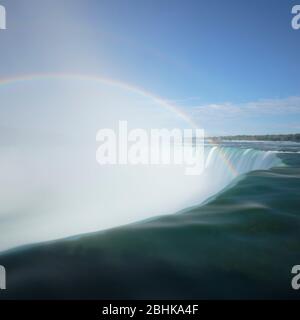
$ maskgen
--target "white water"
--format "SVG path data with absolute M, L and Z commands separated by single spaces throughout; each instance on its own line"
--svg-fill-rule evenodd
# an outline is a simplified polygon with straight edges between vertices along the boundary
M 273 167 L 282 165 L 281 161 L 272 151 L 263 151 L 252 149 L 246 149 L 231 147 L 219 147 L 215 146 L 206 148 L 206 169 L 203 174 L 202 179 L 207 182 L 207 187 L 202 189 L 201 196 L 207 198 L 223 189 L 233 181 L 237 177 L 243 174 L 256 170 L 267 170 Z

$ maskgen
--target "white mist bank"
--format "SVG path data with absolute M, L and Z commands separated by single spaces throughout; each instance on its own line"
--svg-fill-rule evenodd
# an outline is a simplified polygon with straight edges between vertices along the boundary
M 25 244 L 56 239 L 78 234 L 102 230 L 134 222 L 159 215 L 174 213 L 186 207 L 200 203 L 221 190 L 236 177 L 223 158 L 225 153 L 238 174 L 258 169 L 267 169 L 280 163 L 274 154 L 261 151 L 234 149 L 222 149 L 223 155 L 218 147 L 208 148 L 206 154 L 206 169 L 201 176 L 185 176 L 183 167 L 117 166 L 99 168 L 97 164 L 90 160 L 88 150 L 67 149 L 63 147 L 54 147 L 49 150 L 42 149 L 37 154 L 32 150 L 23 151 L 21 162 L 13 159 L 20 159 L 18 154 L 20 150 L 1 148 L 1 187 L 0 250 L 4 250 Z

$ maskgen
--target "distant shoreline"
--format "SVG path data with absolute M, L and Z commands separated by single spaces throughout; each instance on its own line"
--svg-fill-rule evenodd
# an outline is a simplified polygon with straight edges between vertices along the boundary
M 240 135 L 228 136 L 208 137 L 206 138 L 217 142 L 226 140 L 229 141 L 282 141 L 299 142 L 300 144 L 300 133 L 296 133 L 298 134 L 283 134 L 263 135 Z

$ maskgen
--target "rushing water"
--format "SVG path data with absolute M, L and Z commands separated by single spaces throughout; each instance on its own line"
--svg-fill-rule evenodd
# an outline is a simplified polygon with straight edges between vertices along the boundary
M 162 216 L 96 233 L 90 233 L 83 236 L 23 247 L 2 253 L 0 257 L 0 264 L 5 265 L 9 274 L 9 289 L 2 296 L 6 298 L 192 298 L 200 299 L 257 298 L 300 298 L 299 293 L 291 288 L 291 270 L 293 266 L 300 263 L 300 145 L 291 143 L 243 142 L 229 142 L 219 146 L 206 146 L 206 168 L 198 197 L 191 197 L 191 203 L 199 203 L 179 212 Z

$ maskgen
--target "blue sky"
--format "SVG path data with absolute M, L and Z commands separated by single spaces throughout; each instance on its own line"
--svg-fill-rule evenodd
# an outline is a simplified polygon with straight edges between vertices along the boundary
M 200 123 L 206 123 L 207 129 L 211 134 L 268 133 L 300 132 L 300 79 L 299 75 L 300 51 L 300 30 L 296 31 L 291 28 L 291 9 L 298 1 L 280 0 L 194 0 L 62 0 L 0 0 L 7 10 L 8 29 L 0 32 L 0 48 L 1 52 L 0 77 L 23 74 L 63 71 L 99 74 L 136 85 L 176 103 Z

